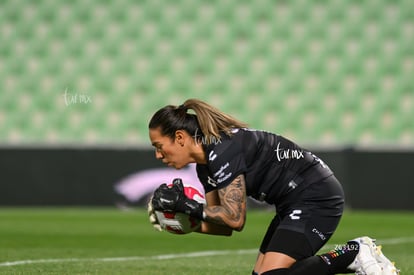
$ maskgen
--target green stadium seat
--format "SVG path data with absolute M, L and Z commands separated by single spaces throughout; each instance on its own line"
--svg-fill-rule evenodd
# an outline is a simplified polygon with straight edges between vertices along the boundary
M 413 118 L 414 29 L 410 1 L 320 1 L 312 2 L 301 0 L 278 2 L 266 0 L 248 1 L 211 1 L 200 4 L 187 0 L 182 0 L 172 4 L 164 0 L 138 2 L 130 0 L 107 3 L 92 0 L 81 2 L 48 1 L 36 4 L 19 1 L 3 1 L 0 5 L 0 129 L 0 142 L 5 143 L 109 143 L 147 144 L 147 121 L 155 110 L 167 104 L 178 104 L 191 97 L 197 97 L 209 102 L 258 128 L 285 134 L 301 143 L 312 144 L 357 144 L 378 143 L 414 145 Z M 67 106 L 64 100 L 65 90 L 76 96 L 89 95 L 93 99 L 90 104 L 75 103 Z

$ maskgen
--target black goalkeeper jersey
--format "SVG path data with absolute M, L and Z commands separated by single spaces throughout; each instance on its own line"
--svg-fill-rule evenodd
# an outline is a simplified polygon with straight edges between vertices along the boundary
M 208 164 L 197 164 L 197 174 L 207 193 L 213 190 L 222 188 L 228 185 L 240 174 L 244 174 L 246 182 L 246 194 L 258 200 L 274 204 L 280 203 L 285 195 L 295 190 L 300 190 L 313 183 L 332 175 L 332 171 L 317 157 L 309 151 L 303 149 L 293 142 L 279 135 L 263 131 L 248 129 L 234 129 L 231 138 L 223 133 L 220 140 L 212 140 L 209 145 L 203 144 Z

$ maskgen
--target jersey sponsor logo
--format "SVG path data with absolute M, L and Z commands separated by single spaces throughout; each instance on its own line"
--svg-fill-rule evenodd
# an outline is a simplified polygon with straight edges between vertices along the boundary
M 230 176 L 231 178 L 232 172 L 230 172 L 226 174 L 225 170 L 230 166 L 229 162 L 228 162 L 223 165 L 222 165 L 218 171 L 213 174 L 213 177 L 216 178 L 217 178 L 217 182 L 220 183 L 225 182 L 223 181 L 227 180 Z
M 293 220 L 299 220 L 300 218 L 300 216 L 298 215 L 302 214 L 302 210 L 293 210 L 291 214 L 289 214 L 289 217 Z
M 222 166 L 221 167 L 213 176 L 215 177 L 219 177 L 223 176 L 224 172 L 225 169 L 229 167 L 229 163 L 228 162 Z
M 280 163 L 281 160 L 288 159 L 299 159 L 304 158 L 304 153 L 302 150 L 292 149 L 288 149 L 280 148 L 280 141 L 277 145 L 277 147 L 274 151 L 276 152 L 277 158 Z
M 220 183 L 224 182 L 226 180 L 232 176 L 232 173 L 231 172 L 229 173 L 226 175 L 225 176 L 223 172 L 223 176 L 219 178 L 218 178 L 217 182 Z
M 211 151 L 209 154 L 209 161 L 214 161 L 217 157 L 217 153 L 216 155 L 214 151 Z

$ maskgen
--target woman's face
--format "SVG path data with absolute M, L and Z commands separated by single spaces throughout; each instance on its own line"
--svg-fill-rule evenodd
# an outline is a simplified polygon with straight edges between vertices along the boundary
M 155 148 L 155 154 L 156 158 L 160 160 L 169 166 L 177 169 L 181 169 L 190 163 L 191 159 L 189 155 L 188 143 L 188 139 L 189 135 L 184 131 L 177 130 L 174 140 L 167 136 L 163 136 L 159 128 L 149 129 L 149 136 L 152 144 Z

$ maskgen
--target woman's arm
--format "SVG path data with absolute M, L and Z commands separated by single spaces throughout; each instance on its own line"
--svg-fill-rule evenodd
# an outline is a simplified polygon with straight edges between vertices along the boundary
M 246 192 L 244 175 L 239 175 L 227 186 L 218 190 L 207 193 L 206 197 L 207 203 L 207 207 L 204 208 L 205 220 L 198 232 L 202 233 L 220 235 L 231 235 L 233 230 L 240 231 L 243 229 L 246 218 Z

